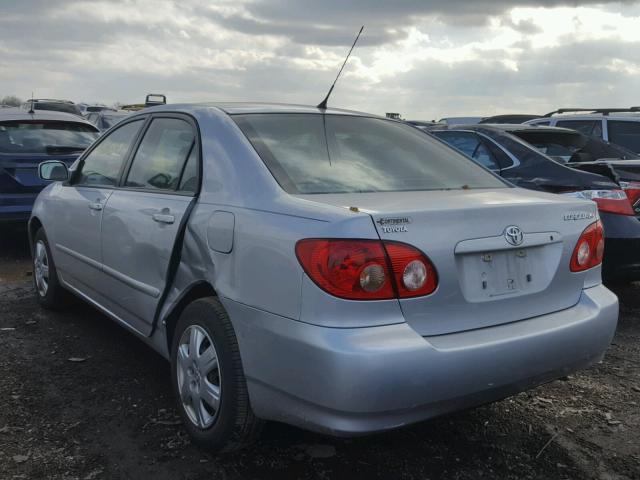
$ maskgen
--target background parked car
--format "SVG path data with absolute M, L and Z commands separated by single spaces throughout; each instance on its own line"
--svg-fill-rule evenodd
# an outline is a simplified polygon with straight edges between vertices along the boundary
M 73 102 L 68 100 L 46 99 L 32 99 L 34 100 L 29 100 L 23 103 L 22 108 L 28 111 L 32 110 L 42 110 L 62 112 L 82 116 L 82 110 Z
M 445 124 L 433 121 L 410 120 L 406 120 L 406 124 L 407 123 L 422 130 L 428 131 L 429 130 L 436 127 L 447 125 Z
M 621 186 L 605 176 L 570 168 L 555 161 L 508 131 L 512 128 L 521 128 L 521 126 L 497 125 L 470 125 L 431 130 L 431 133 L 464 153 L 475 161 L 521 187 L 555 193 L 563 193 L 591 199 L 597 203 L 600 215 L 604 225 L 607 244 L 603 266 L 603 273 L 607 279 L 635 280 L 640 279 L 640 222 L 636 216 L 627 196 Z
M 602 139 L 607 142 L 614 143 L 640 154 L 640 107 L 631 107 L 629 108 L 591 109 L 567 108 L 548 113 L 543 117 L 526 122 L 530 124 L 556 126 L 576 130 L 587 135 Z
M 524 125 L 518 126 L 513 125 L 504 129 L 517 136 L 550 157 L 563 163 L 570 167 L 607 176 L 620 185 L 625 192 L 636 214 L 640 219 L 640 157 L 634 153 L 618 145 L 605 142 L 597 138 L 587 136 L 577 131 L 554 127 Z
M 53 159 L 60 160 L 69 165 L 99 136 L 96 127 L 77 115 L 47 110 L 37 110 L 32 114 L 18 108 L 0 110 L 0 222 L 27 222 L 34 200 L 42 188 L 49 183 L 38 178 L 37 167 L 40 162 Z
M 535 119 L 540 118 L 540 115 L 522 114 L 505 114 L 503 115 L 497 115 L 489 117 L 484 118 L 478 123 L 483 124 L 518 124 Z
M 100 111 L 88 113 L 86 116 L 87 120 L 96 126 L 101 132 L 107 130 L 116 124 L 127 116 L 131 112 L 125 111 L 116 111 L 109 109 L 104 109 Z
M 476 124 L 483 120 L 486 117 L 470 116 L 464 117 L 444 117 L 440 119 L 437 123 L 449 125 L 457 125 Z

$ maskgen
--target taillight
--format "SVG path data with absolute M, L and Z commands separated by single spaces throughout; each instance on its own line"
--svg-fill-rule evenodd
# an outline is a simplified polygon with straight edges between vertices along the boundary
M 419 250 L 409 245 L 400 242 L 384 241 L 384 245 L 389 257 L 394 275 L 394 281 L 398 294 L 400 298 L 407 298 L 427 295 L 431 293 L 436 289 L 438 280 L 435 268 L 429 259 Z
M 596 203 L 600 212 L 611 213 L 625 215 L 635 215 L 625 191 L 621 190 L 585 190 L 583 191 L 573 192 L 568 195 L 592 200 Z
M 417 249 L 411 246 L 397 242 L 375 240 L 327 239 L 303 239 L 296 244 L 296 255 L 306 274 L 323 290 L 337 297 L 354 300 L 380 300 L 396 298 L 406 298 L 426 295 L 433 292 L 437 286 L 437 276 L 435 268 L 427 257 Z
M 582 233 L 574 249 L 570 265 L 571 272 L 577 272 L 586 270 L 594 267 L 602 263 L 604 251 L 604 233 L 602 225 L 600 221 L 596 221 L 587 227 Z
M 640 215 L 640 182 L 620 182 L 620 186 L 622 187 L 625 192 L 632 207 L 636 215 Z

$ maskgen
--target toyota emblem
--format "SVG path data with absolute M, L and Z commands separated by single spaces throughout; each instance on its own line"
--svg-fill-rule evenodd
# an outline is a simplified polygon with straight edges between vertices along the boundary
M 509 226 L 505 229 L 504 236 L 507 242 L 513 246 L 517 246 L 523 243 L 524 237 L 522 230 L 519 227 L 511 225 L 513 226 Z

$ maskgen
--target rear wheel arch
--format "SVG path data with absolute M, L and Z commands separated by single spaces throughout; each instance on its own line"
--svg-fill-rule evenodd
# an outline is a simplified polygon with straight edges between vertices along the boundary
M 40 221 L 38 217 L 32 217 L 29 222 L 28 227 L 28 232 L 30 245 L 32 254 L 33 254 L 34 245 L 35 239 L 36 234 L 40 228 L 43 228 L 42 222 Z
M 181 314 L 187 306 L 196 300 L 208 297 L 218 297 L 218 295 L 214 288 L 206 281 L 199 281 L 189 286 L 182 295 L 166 317 L 164 321 L 166 333 L 167 351 L 171 352 L 175 330 L 176 327 Z

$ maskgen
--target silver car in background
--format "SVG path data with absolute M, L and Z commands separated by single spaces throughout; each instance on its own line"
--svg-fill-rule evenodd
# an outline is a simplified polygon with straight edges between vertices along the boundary
M 356 435 L 387 430 L 507 396 L 599 362 L 612 339 L 618 318 L 618 298 L 601 284 L 602 229 L 594 202 L 515 188 L 439 141 L 406 124 L 362 113 L 302 106 L 253 104 L 203 104 L 154 107 L 128 117 L 93 144 L 69 170 L 59 161 L 40 165 L 41 177 L 55 181 L 39 195 L 29 224 L 37 295 L 44 308 L 61 308 L 69 291 L 93 305 L 170 359 L 174 392 L 185 427 L 199 446 L 218 451 L 241 447 L 254 439 L 263 420 L 274 420 L 333 435 Z

